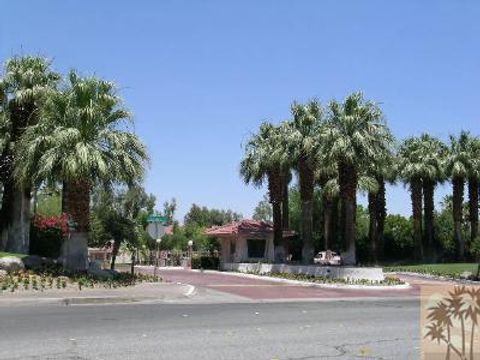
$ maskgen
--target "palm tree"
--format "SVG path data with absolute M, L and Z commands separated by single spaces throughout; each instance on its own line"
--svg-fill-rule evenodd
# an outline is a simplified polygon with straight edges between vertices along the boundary
M 419 156 L 418 148 L 419 144 L 418 138 L 409 138 L 404 141 L 399 150 L 397 160 L 397 170 L 404 183 L 408 183 L 410 187 L 412 208 L 413 225 L 415 244 L 415 257 L 421 259 L 424 257 L 424 251 L 422 239 L 423 234 L 422 223 L 423 216 L 422 213 L 423 202 L 422 185 L 422 160 Z
M 393 142 L 393 138 L 383 119 L 383 115 L 378 105 L 370 101 L 365 100 L 361 93 L 354 93 L 346 98 L 343 104 L 333 100 L 330 105 L 330 118 L 322 132 L 322 153 L 327 162 L 334 162 L 338 168 L 341 205 L 345 217 L 343 233 L 344 239 L 347 249 L 344 259 L 346 264 L 356 264 L 355 231 L 356 196 L 360 172 L 371 164 L 381 159 L 384 153 L 390 151 Z
M 69 240 L 64 244 L 63 255 L 64 267 L 74 270 L 84 270 L 87 264 L 87 243 L 90 224 L 90 196 L 93 186 L 97 183 L 132 183 L 143 175 L 144 166 L 148 158 L 145 147 L 137 137 L 126 128 L 130 114 L 122 105 L 113 83 L 92 77 L 81 77 L 72 71 L 69 75 L 69 83 L 65 89 L 51 94 L 42 108 L 41 119 L 38 124 L 27 129 L 23 135 L 18 153 L 23 157 L 18 157 L 17 176 L 22 182 L 31 177 L 38 181 L 51 179 L 64 182 L 63 197 L 64 210 L 70 217 L 73 229 Z
M 434 231 L 434 190 L 437 183 L 443 180 L 444 172 L 443 166 L 446 149 L 445 145 L 439 140 L 427 134 L 424 134 L 419 137 L 412 137 L 405 140 L 400 149 L 397 164 L 397 168 L 403 181 L 410 184 L 412 203 L 412 208 L 414 227 L 414 233 L 416 248 L 416 257 L 424 258 L 427 249 L 430 256 L 433 256 Z M 423 230 L 422 227 L 422 201 L 424 205 Z M 423 243 L 422 236 L 424 230 L 425 245 Z
M 386 154 L 385 158 L 372 165 L 374 166 L 366 172 L 374 184 L 368 191 L 369 228 L 369 237 L 371 248 L 371 257 L 374 263 L 377 263 L 379 258 L 381 257 L 383 245 L 383 237 L 385 221 L 387 215 L 386 202 L 386 182 L 394 182 L 395 176 L 393 170 L 393 154 Z
M 284 197 L 284 175 L 289 166 L 287 153 L 282 146 L 282 140 L 280 134 L 280 128 L 276 127 L 269 123 L 262 123 L 258 134 L 253 135 L 245 147 L 245 154 L 240 166 L 240 174 L 246 184 L 252 183 L 256 186 L 262 186 L 266 180 L 268 186 L 270 203 L 272 204 L 274 233 L 275 259 L 283 261 L 287 253 L 288 245 L 283 237 L 282 210 L 282 201 Z
M 468 194 L 469 210 L 470 232 L 470 243 L 474 242 L 478 235 L 479 201 L 480 172 L 480 139 L 476 137 L 471 137 L 468 146 L 468 150 L 470 162 L 467 179 L 468 181 Z
M 337 168 L 332 164 L 324 164 L 324 165 L 316 169 L 315 174 L 316 184 L 320 187 L 322 196 L 323 232 L 324 250 L 329 250 L 333 244 L 335 237 L 336 224 L 335 223 L 335 214 L 338 208 L 338 199 L 339 191 L 337 178 L 338 176 Z
M 282 206 L 282 225 L 284 230 L 288 230 L 290 228 L 289 205 L 289 185 L 291 181 L 292 177 L 291 170 L 289 169 L 287 170 L 286 170 L 282 176 L 283 191 Z
M 24 56 L 22 57 L 14 57 L 6 62 L 4 75 L 0 82 L 1 104 L 3 121 L 2 136 L 4 145 L 0 154 L 0 163 L 1 173 L 0 180 L 3 186 L 3 192 L 0 216 L 0 246 L 9 251 L 21 253 L 28 253 L 29 247 L 30 217 L 31 181 L 25 181 L 21 187 L 13 178 L 15 156 L 14 155 L 17 144 L 24 130 L 38 121 L 38 110 L 48 93 L 53 90 L 60 79 L 60 75 L 52 71 L 50 61 L 44 58 L 32 56 Z
M 394 167 L 394 154 L 391 147 L 378 156 L 377 161 L 370 163 L 368 167 L 364 169 L 363 179 L 364 187 L 359 189 L 366 191 L 368 195 L 369 227 L 369 238 L 371 253 L 371 259 L 375 264 L 382 255 L 383 245 L 383 237 L 386 215 L 387 217 L 386 200 L 386 182 L 394 183 L 396 179 L 396 175 Z
M 470 165 L 470 156 L 469 149 L 470 135 L 466 132 L 462 131 L 459 137 L 457 138 L 450 134 L 450 148 L 446 158 L 446 175 L 451 178 L 453 189 L 453 195 L 452 202 L 454 226 L 454 236 L 457 247 L 457 255 L 460 260 L 464 260 L 465 254 L 465 240 L 462 235 L 463 207 L 465 181 L 469 171 Z
M 423 160 L 423 168 L 424 172 L 422 176 L 424 203 L 424 219 L 425 239 L 429 255 L 432 259 L 436 257 L 435 250 L 434 212 L 434 192 L 436 185 L 444 180 L 444 164 L 447 148 L 440 140 L 427 134 L 423 134 L 420 138 L 421 142 L 420 155 Z
M 320 104 L 317 100 L 313 100 L 305 104 L 293 103 L 291 109 L 293 120 L 288 124 L 290 131 L 288 136 L 290 143 L 292 156 L 292 160 L 298 172 L 300 189 L 300 195 L 302 203 L 302 236 L 303 240 L 302 257 L 303 263 L 308 264 L 312 262 L 314 257 L 313 234 L 313 202 L 315 182 L 315 170 L 319 163 L 319 156 L 320 146 L 319 137 L 320 129 L 323 123 L 323 110 Z

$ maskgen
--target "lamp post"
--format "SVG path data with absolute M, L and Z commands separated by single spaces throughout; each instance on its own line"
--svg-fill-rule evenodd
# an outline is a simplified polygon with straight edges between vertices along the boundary
M 188 243 L 188 247 L 189 263 L 191 269 L 192 254 L 193 242 L 193 241 L 194 240 L 189 240 Z
M 156 252 L 156 260 L 154 270 L 154 275 L 157 276 L 159 261 L 159 251 L 161 240 L 161 238 L 157 238 L 159 239 L 156 239 L 156 243 L 157 247 Z

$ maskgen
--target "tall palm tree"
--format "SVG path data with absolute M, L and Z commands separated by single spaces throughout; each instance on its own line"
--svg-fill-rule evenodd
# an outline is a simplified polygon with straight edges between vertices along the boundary
M 434 256 L 434 190 L 437 183 L 443 180 L 444 174 L 444 160 L 446 152 L 446 147 L 441 141 L 427 134 L 423 134 L 418 137 L 412 137 L 405 140 L 400 149 L 397 164 L 397 168 L 403 181 L 410 184 L 412 203 L 412 208 L 414 227 L 414 232 L 416 247 L 416 257 L 423 258 L 428 253 L 429 257 Z M 422 201 L 424 208 L 423 225 L 422 222 Z M 422 233 L 424 241 L 422 239 Z
M 289 123 L 290 129 L 289 139 L 291 147 L 292 160 L 298 172 L 300 189 L 300 195 L 302 203 L 302 236 L 303 240 L 302 257 L 303 263 L 308 264 L 312 262 L 314 257 L 313 234 L 313 202 L 315 182 L 315 170 L 319 163 L 319 158 L 320 144 L 319 137 L 320 129 L 323 124 L 323 116 L 324 112 L 320 103 L 316 100 L 312 100 L 305 104 L 293 103 L 291 109 L 293 120 Z
M 338 206 L 338 201 L 337 201 L 339 193 L 338 182 L 337 180 L 338 176 L 337 168 L 332 164 L 324 164 L 316 169 L 315 174 L 316 183 L 321 189 L 322 200 L 323 228 L 323 246 L 324 250 L 329 250 L 333 244 L 335 237 L 336 224 L 335 223 L 335 216 Z
M 14 57 L 6 62 L 4 75 L 0 82 L 1 103 L 3 122 L 2 135 L 4 145 L 0 154 L 0 167 L 2 173 L 0 177 L 3 187 L 2 205 L 0 215 L 0 246 L 9 251 L 21 253 L 28 253 L 29 247 L 30 217 L 31 181 L 26 181 L 21 185 L 16 182 L 13 176 L 16 146 L 24 130 L 38 121 L 39 108 L 44 100 L 55 87 L 60 78 L 59 74 L 51 70 L 51 62 L 44 58 L 33 56 L 24 56 L 22 57 Z
M 369 237 L 371 248 L 371 257 L 374 263 L 377 263 L 382 254 L 383 244 L 383 237 L 385 221 L 387 215 L 386 202 L 386 182 L 394 183 L 395 175 L 393 163 L 393 153 L 389 152 L 385 152 L 383 159 L 379 159 L 376 163 L 369 164 L 371 165 L 367 170 L 367 174 L 374 183 L 374 185 L 368 189 L 369 230 Z
M 292 177 L 291 169 L 287 169 L 282 176 L 283 191 L 282 206 L 282 225 L 284 230 L 288 230 L 290 227 L 289 204 L 289 185 L 291 181 Z
M 470 162 L 467 179 L 468 183 L 469 220 L 470 224 L 470 243 L 474 242 L 478 235 L 479 204 L 480 169 L 480 139 L 477 137 L 471 137 L 468 146 L 468 150 Z
M 361 93 L 354 93 L 346 98 L 343 104 L 333 100 L 330 104 L 330 117 L 322 132 L 321 141 L 324 155 L 327 162 L 334 162 L 338 167 L 341 204 L 345 217 L 343 235 L 347 250 L 344 256 L 345 264 L 356 264 L 355 230 L 356 196 L 360 172 L 373 162 L 378 161 L 392 146 L 393 138 L 383 119 L 383 115 L 378 105 L 370 101 L 365 100 Z
M 437 184 L 444 181 L 444 164 L 447 148 L 440 140 L 427 134 L 424 134 L 420 137 L 421 143 L 420 151 L 424 166 L 423 165 L 424 172 L 422 177 L 424 202 L 424 219 L 425 239 L 430 259 L 436 259 L 435 244 L 434 215 L 435 211 L 434 206 L 434 192 Z
M 405 139 L 399 150 L 397 160 L 397 170 L 404 183 L 409 184 L 411 195 L 412 212 L 415 246 L 415 252 L 414 256 L 418 259 L 424 259 L 424 250 L 422 238 L 423 234 L 422 221 L 423 217 L 422 212 L 423 203 L 422 184 L 422 160 L 418 152 L 419 143 L 418 138 L 412 138 Z
M 447 176 L 451 179 L 453 188 L 453 195 L 452 202 L 454 226 L 454 236 L 457 249 L 457 255 L 460 260 L 464 260 L 465 254 L 465 240 L 462 235 L 463 207 L 465 182 L 469 172 L 470 166 L 470 155 L 469 151 L 470 135 L 466 132 L 462 131 L 457 139 L 454 135 L 450 135 L 450 148 L 446 158 L 445 170 Z
M 289 166 L 288 153 L 282 148 L 282 140 L 280 134 L 280 128 L 268 123 L 262 123 L 259 130 L 258 134 L 253 135 L 246 145 L 244 157 L 240 165 L 240 174 L 244 181 L 248 184 L 252 183 L 256 186 L 262 186 L 266 180 L 268 185 L 269 197 L 273 212 L 275 260 L 283 261 L 287 253 L 288 245 L 283 236 L 282 211 L 282 201 L 284 197 L 284 175 Z
M 92 77 L 80 77 L 73 71 L 69 73 L 68 84 L 64 90 L 56 92 L 50 95 L 42 108 L 41 119 L 38 124 L 27 129 L 22 138 L 18 153 L 23 155 L 18 159 L 16 176 L 23 181 L 31 177 L 38 181 L 48 179 L 63 181 L 64 210 L 70 217 L 73 229 L 69 240 L 64 244 L 63 255 L 64 267 L 74 270 L 84 270 L 87 264 L 87 243 L 90 224 L 90 196 L 94 184 L 115 182 L 130 183 L 142 177 L 145 163 L 148 159 L 146 149 L 136 135 L 129 131 L 127 127 L 130 114 L 124 107 L 113 83 Z

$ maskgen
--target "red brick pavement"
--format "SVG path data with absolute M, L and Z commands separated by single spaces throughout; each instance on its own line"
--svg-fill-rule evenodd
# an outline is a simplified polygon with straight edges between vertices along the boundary
M 171 282 L 181 282 L 199 287 L 203 287 L 244 297 L 255 300 L 294 299 L 315 299 L 373 297 L 419 297 L 419 283 L 426 283 L 429 281 L 417 279 L 412 277 L 406 280 L 412 283 L 412 287 L 408 289 L 389 289 L 375 290 L 367 289 L 325 288 L 285 284 L 261 279 L 254 279 L 213 272 L 201 272 L 186 270 L 178 270 L 160 270 L 159 273 L 164 280 Z

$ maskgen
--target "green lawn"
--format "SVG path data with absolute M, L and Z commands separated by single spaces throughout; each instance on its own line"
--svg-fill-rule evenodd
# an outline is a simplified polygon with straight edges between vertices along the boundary
M 13 256 L 21 258 L 28 256 L 29 255 L 24 254 L 20 254 L 5 252 L 1 252 L 0 250 L 0 258 L 9 256 Z
M 444 264 L 421 264 L 415 265 L 393 266 L 388 266 L 384 267 L 384 272 L 412 272 L 425 274 L 429 274 L 439 276 L 444 276 L 448 277 L 457 278 L 464 272 L 467 271 L 476 274 L 478 265 L 477 263 L 446 263 Z

